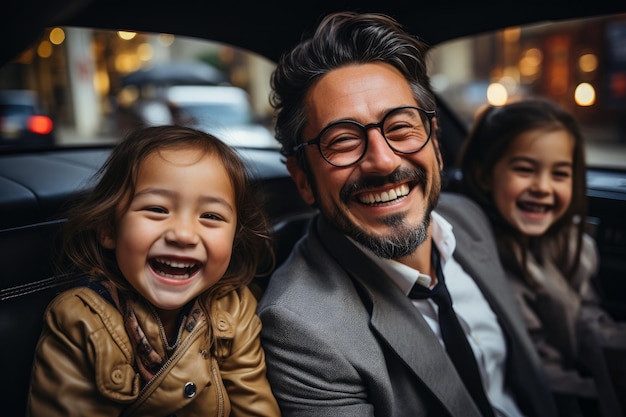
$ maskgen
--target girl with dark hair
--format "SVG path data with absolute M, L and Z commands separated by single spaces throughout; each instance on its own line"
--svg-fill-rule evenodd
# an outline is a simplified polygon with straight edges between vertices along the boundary
M 542 360 L 553 392 L 572 394 L 584 403 L 597 397 L 604 416 L 619 415 L 619 405 L 604 358 L 599 352 L 618 326 L 600 306 L 592 281 L 598 270 L 598 253 L 594 240 L 586 232 L 586 168 L 583 136 L 574 117 L 555 103 L 542 99 L 527 99 L 499 107 L 486 107 L 478 116 L 460 154 L 463 190 L 482 207 L 491 221 L 498 246 L 499 254 L 522 310 L 527 329 Z M 626 328 L 622 328 L 622 339 L 626 338 Z

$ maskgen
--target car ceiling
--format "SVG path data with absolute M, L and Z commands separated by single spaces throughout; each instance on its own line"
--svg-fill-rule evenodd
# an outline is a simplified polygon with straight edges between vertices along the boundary
M 525 23 L 565 19 L 606 14 L 626 11 L 626 2 L 613 0 L 592 0 L 565 4 L 561 1 L 455 0 L 422 2 L 401 0 L 310 0 L 306 2 L 286 1 L 232 0 L 221 1 L 199 0 L 18 0 L 6 5 L 0 17 L 0 34 L 4 40 L 0 46 L 0 65 L 7 63 L 37 39 L 46 26 L 80 26 L 107 29 L 170 33 L 213 40 L 244 48 L 276 61 L 282 52 L 297 43 L 304 32 L 310 32 L 322 16 L 330 11 L 351 10 L 363 12 L 383 12 L 396 18 L 412 32 L 431 45 L 462 36 Z

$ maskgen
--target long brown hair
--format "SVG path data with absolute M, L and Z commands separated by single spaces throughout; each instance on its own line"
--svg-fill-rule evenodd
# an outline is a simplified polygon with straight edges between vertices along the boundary
M 559 254 L 555 262 L 566 278 L 571 277 L 578 266 L 587 211 L 586 188 L 586 168 L 583 136 L 573 115 L 552 101 L 532 97 L 500 107 L 488 106 L 478 116 L 459 154 L 459 163 L 462 173 L 462 190 L 482 207 L 493 224 L 502 262 L 505 268 L 522 277 L 532 285 L 537 285 L 532 280 L 527 268 L 527 255 L 529 251 L 542 264 L 544 255 L 541 249 L 547 242 L 557 248 L 555 252 Z M 493 168 L 514 140 L 524 132 L 537 129 L 548 130 L 567 130 L 574 139 L 572 197 L 570 205 L 563 217 L 553 224 L 544 235 L 524 239 L 513 227 L 509 225 L 496 208 L 490 191 L 483 186 L 485 179 L 493 176 Z M 515 255 L 514 248 L 516 244 L 521 250 L 521 261 Z M 572 238 L 576 244 L 571 245 Z

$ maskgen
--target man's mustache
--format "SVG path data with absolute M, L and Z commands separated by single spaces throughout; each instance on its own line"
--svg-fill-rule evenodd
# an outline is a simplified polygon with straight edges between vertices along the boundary
M 342 188 L 340 192 L 340 199 L 346 204 L 349 200 L 351 195 L 357 192 L 378 188 L 387 185 L 392 185 L 401 182 L 413 182 L 422 187 L 426 184 L 427 178 L 426 170 L 418 167 L 413 169 L 401 168 L 397 169 L 389 175 L 381 176 L 369 176 L 360 178 L 353 182 L 346 183 Z

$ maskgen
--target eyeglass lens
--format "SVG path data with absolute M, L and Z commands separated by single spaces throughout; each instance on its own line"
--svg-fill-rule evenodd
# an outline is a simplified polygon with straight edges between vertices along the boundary
M 388 144 L 394 151 L 404 153 L 413 153 L 419 151 L 429 139 L 430 133 L 430 119 L 426 113 L 416 108 L 407 107 L 393 110 L 387 114 L 381 122 L 369 124 L 364 126 L 354 121 L 346 121 L 338 122 L 327 127 L 320 136 L 319 147 L 323 157 L 332 164 L 338 166 L 346 166 L 357 162 L 365 153 L 367 146 L 367 130 L 375 127 L 380 129 Z

